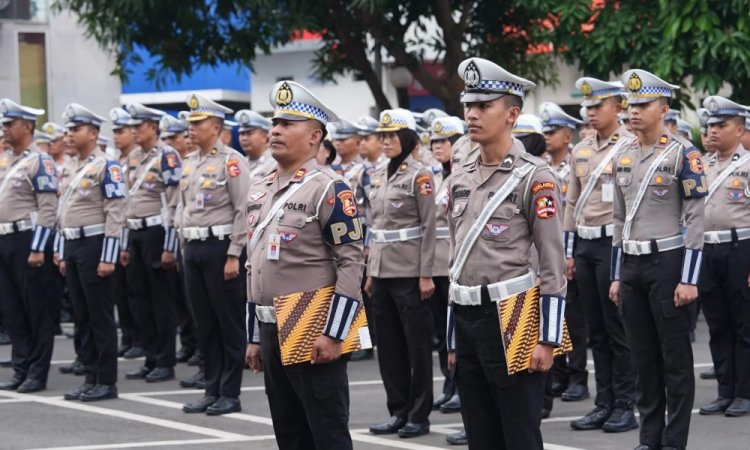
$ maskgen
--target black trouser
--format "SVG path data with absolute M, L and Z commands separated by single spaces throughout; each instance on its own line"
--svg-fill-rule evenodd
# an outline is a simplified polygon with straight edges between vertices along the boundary
M 176 271 L 168 271 L 168 276 L 171 289 L 171 297 L 177 323 L 180 329 L 180 341 L 182 348 L 194 350 L 197 346 L 197 341 L 194 321 L 193 317 L 185 290 L 184 270 L 180 267 Z
M 398 416 L 414 423 L 423 423 L 427 421 L 431 411 L 433 399 L 432 386 L 432 351 L 431 344 L 432 322 L 429 300 L 421 301 L 418 278 L 373 278 L 373 309 L 377 324 L 376 329 L 378 345 L 378 362 L 387 396 L 387 407 L 391 416 Z
M 143 342 L 139 337 L 132 309 L 132 291 L 127 279 L 127 270 L 118 261 L 113 278 L 115 293 L 115 301 L 117 309 L 118 322 L 121 330 L 121 343 L 129 347 L 132 346 L 143 348 Z
M 565 385 L 587 385 L 588 381 L 587 358 L 587 324 L 585 306 L 580 298 L 576 280 L 569 280 L 567 286 L 565 313 L 565 319 L 573 348 L 570 353 L 556 357 L 551 370 L 548 374 L 552 379 Z
M 463 419 L 466 429 L 470 449 L 506 450 L 542 450 L 543 444 L 540 428 L 545 374 L 540 372 L 530 373 L 525 371 L 514 375 L 508 375 L 499 322 L 497 304 L 490 301 L 487 291 L 482 288 L 482 306 L 454 306 L 457 360 L 456 371 L 456 381 L 461 398 Z
M 131 305 L 134 317 L 142 333 L 147 368 L 161 367 L 172 368 L 175 364 L 176 319 L 172 306 L 173 302 L 168 273 L 161 265 L 161 256 L 163 251 L 165 231 L 160 225 L 136 230 L 131 230 L 129 236 L 128 251 L 130 255 L 130 261 L 128 265 L 128 278 L 133 294 Z
M 450 278 L 446 277 L 433 277 L 433 281 L 435 285 L 435 292 L 429 301 L 431 308 L 434 321 L 434 335 L 437 341 L 439 362 L 441 371 L 445 378 L 443 385 L 442 392 L 447 395 L 454 395 L 456 388 L 452 374 L 448 368 L 447 358 L 448 356 L 446 340 L 447 324 L 447 313 Z
M 617 307 L 609 298 L 611 255 L 611 236 L 594 240 L 578 239 L 575 258 L 579 297 L 587 312 L 589 337 L 595 367 L 596 393 L 595 404 L 602 407 L 612 408 L 616 405 L 625 408 L 632 408 L 635 395 L 635 373 L 633 360 L 623 322 Z
M 686 446 L 695 391 L 693 356 L 690 339 L 690 317 L 694 304 L 681 307 L 674 306 L 674 291 L 680 280 L 684 249 L 675 250 L 640 256 L 624 255 L 621 268 L 620 299 L 624 321 L 636 367 L 636 402 L 641 418 L 640 443 L 655 446 L 672 446 L 682 449 Z M 665 409 L 668 415 L 665 424 Z
M 115 385 L 117 378 L 117 334 L 114 316 L 114 286 L 112 276 L 102 277 L 96 274 L 102 251 L 103 235 L 65 241 L 64 250 L 66 269 L 66 277 L 74 310 L 75 322 L 80 339 L 79 359 L 84 364 L 86 371 L 86 383 L 94 384 Z
M 60 292 L 55 288 L 60 286 L 54 272 L 57 270 L 52 261 L 52 238 L 48 243 L 44 263 L 41 267 L 33 268 L 27 264 L 33 236 L 33 231 L 24 231 L 0 236 L 0 302 L 5 328 L 12 341 L 11 363 L 16 375 L 19 379 L 34 379 L 46 385 L 54 343 L 55 323 L 55 313 L 59 313 Z
M 710 337 L 709 344 L 718 380 L 718 396 L 726 398 L 741 398 L 750 399 L 750 289 L 748 285 L 748 274 L 750 274 L 750 239 L 734 243 L 714 244 L 705 244 L 700 284 L 701 305 L 709 327 Z
M 229 239 L 220 240 L 212 237 L 202 241 L 198 240 L 186 242 L 184 249 L 184 270 L 188 296 L 194 315 L 199 346 L 204 357 L 205 365 L 206 395 L 239 398 L 246 346 L 245 322 L 246 284 L 245 253 L 239 258 L 240 275 L 230 280 L 224 280 L 224 268 L 227 258 Z
M 348 354 L 331 363 L 315 365 L 305 363 L 283 366 L 281 360 L 277 324 L 260 323 L 260 335 L 266 392 L 268 399 L 277 443 L 280 450 L 307 449 L 325 450 L 330 449 L 352 449 L 352 440 L 348 429 L 349 413 L 349 395 L 347 371 Z

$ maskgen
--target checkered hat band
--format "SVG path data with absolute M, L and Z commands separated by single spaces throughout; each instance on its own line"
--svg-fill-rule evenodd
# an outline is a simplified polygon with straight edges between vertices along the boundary
M 523 87 L 521 84 L 506 81 L 486 80 L 481 80 L 477 89 L 480 90 L 487 90 L 499 93 L 508 93 L 519 96 L 523 96 L 524 92 Z M 472 93 L 476 91 L 476 90 L 468 89 L 465 92 Z
M 551 119 L 543 123 L 544 126 L 548 126 L 557 127 L 563 126 L 572 128 L 576 128 L 576 124 L 572 122 L 560 119 Z
M 193 110 L 191 112 L 200 114 L 201 113 L 210 115 L 224 119 L 226 116 L 224 112 L 211 108 L 200 107 Z
M 433 134 L 440 135 L 450 135 L 458 133 L 459 133 L 463 132 L 454 126 L 443 126 L 443 127 L 440 132 L 436 132 Z
M 717 116 L 745 116 L 746 112 L 745 110 L 736 108 L 722 108 L 710 113 L 712 117 Z
M 673 92 L 670 88 L 650 86 L 643 86 L 640 90 L 631 92 L 629 95 L 636 97 L 656 97 L 660 96 L 667 97 L 671 97 Z
M 593 90 L 591 95 L 585 96 L 585 98 L 590 99 L 602 99 L 617 95 L 621 95 L 622 93 L 621 89 L 617 88 L 607 88 L 609 89 Z
M 322 122 L 327 123 L 329 119 L 327 114 L 321 109 L 311 105 L 303 103 L 297 102 L 293 102 L 281 108 L 277 109 L 278 112 L 301 113 L 302 116 L 313 118 Z

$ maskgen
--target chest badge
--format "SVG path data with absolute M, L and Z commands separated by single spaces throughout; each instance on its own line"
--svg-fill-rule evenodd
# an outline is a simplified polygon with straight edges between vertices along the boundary
M 510 228 L 510 226 L 506 225 L 488 223 L 485 226 L 490 235 L 494 237 L 500 236 L 502 234 Z

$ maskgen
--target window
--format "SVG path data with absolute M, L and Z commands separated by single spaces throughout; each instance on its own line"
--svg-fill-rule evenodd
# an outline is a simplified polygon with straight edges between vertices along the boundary
M 23 32 L 19 34 L 19 68 L 20 90 L 20 103 L 29 106 L 44 109 L 46 112 L 48 108 L 47 101 L 47 79 L 46 56 L 45 33 L 27 33 Z M 39 118 L 41 123 L 47 120 L 47 114 Z
M 48 18 L 49 6 L 49 0 L 0 0 L 0 20 L 12 20 L 38 22 L 46 22 Z

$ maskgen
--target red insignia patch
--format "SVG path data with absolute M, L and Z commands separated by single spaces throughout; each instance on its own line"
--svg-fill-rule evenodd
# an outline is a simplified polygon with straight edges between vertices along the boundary
M 694 173 L 698 173 L 698 174 L 703 172 L 703 167 L 702 162 L 700 157 L 701 155 L 699 151 L 695 150 L 690 152 L 687 156 L 690 166 L 690 170 Z
M 55 167 L 53 161 L 44 158 L 43 162 L 44 170 L 47 175 L 54 176 L 56 173 Z
M 555 216 L 557 211 L 555 203 L 553 197 L 545 196 L 536 199 L 536 216 L 542 219 L 547 219 L 551 218 Z
M 357 208 L 352 191 L 350 190 L 346 190 L 341 192 L 337 195 L 343 204 L 342 207 L 345 214 L 351 217 L 355 217 L 357 214 Z
M 169 168 L 173 168 L 177 167 L 177 159 L 175 154 L 173 153 L 166 153 L 166 158 L 167 164 Z
M 539 182 L 533 185 L 532 188 L 532 194 L 537 194 L 539 191 L 544 190 L 554 190 L 555 186 L 554 182 L 546 181 L 542 182 Z
M 120 166 L 119 166 L 114 165 L 109 167 L 110 176 L 113 182 L 118 183 L 122 182 L 122 174 Z
M 239 161 L 237 160 L 232 160 L 227 163 L 227 170 L 230 177 L 235 177 L 239 176 L 241 172 L 240 169 Z
M 432 182 L 431 184 L 430 176 L 425 175 L 420 177 L 416 180 L 419 190 L 420 195 L 425 196 L 430 195 L 433 191 Z
M 333 206 L 335 201 L 334 197 L 332 196 L 327 199 L 327 203 L 329 206 Z

